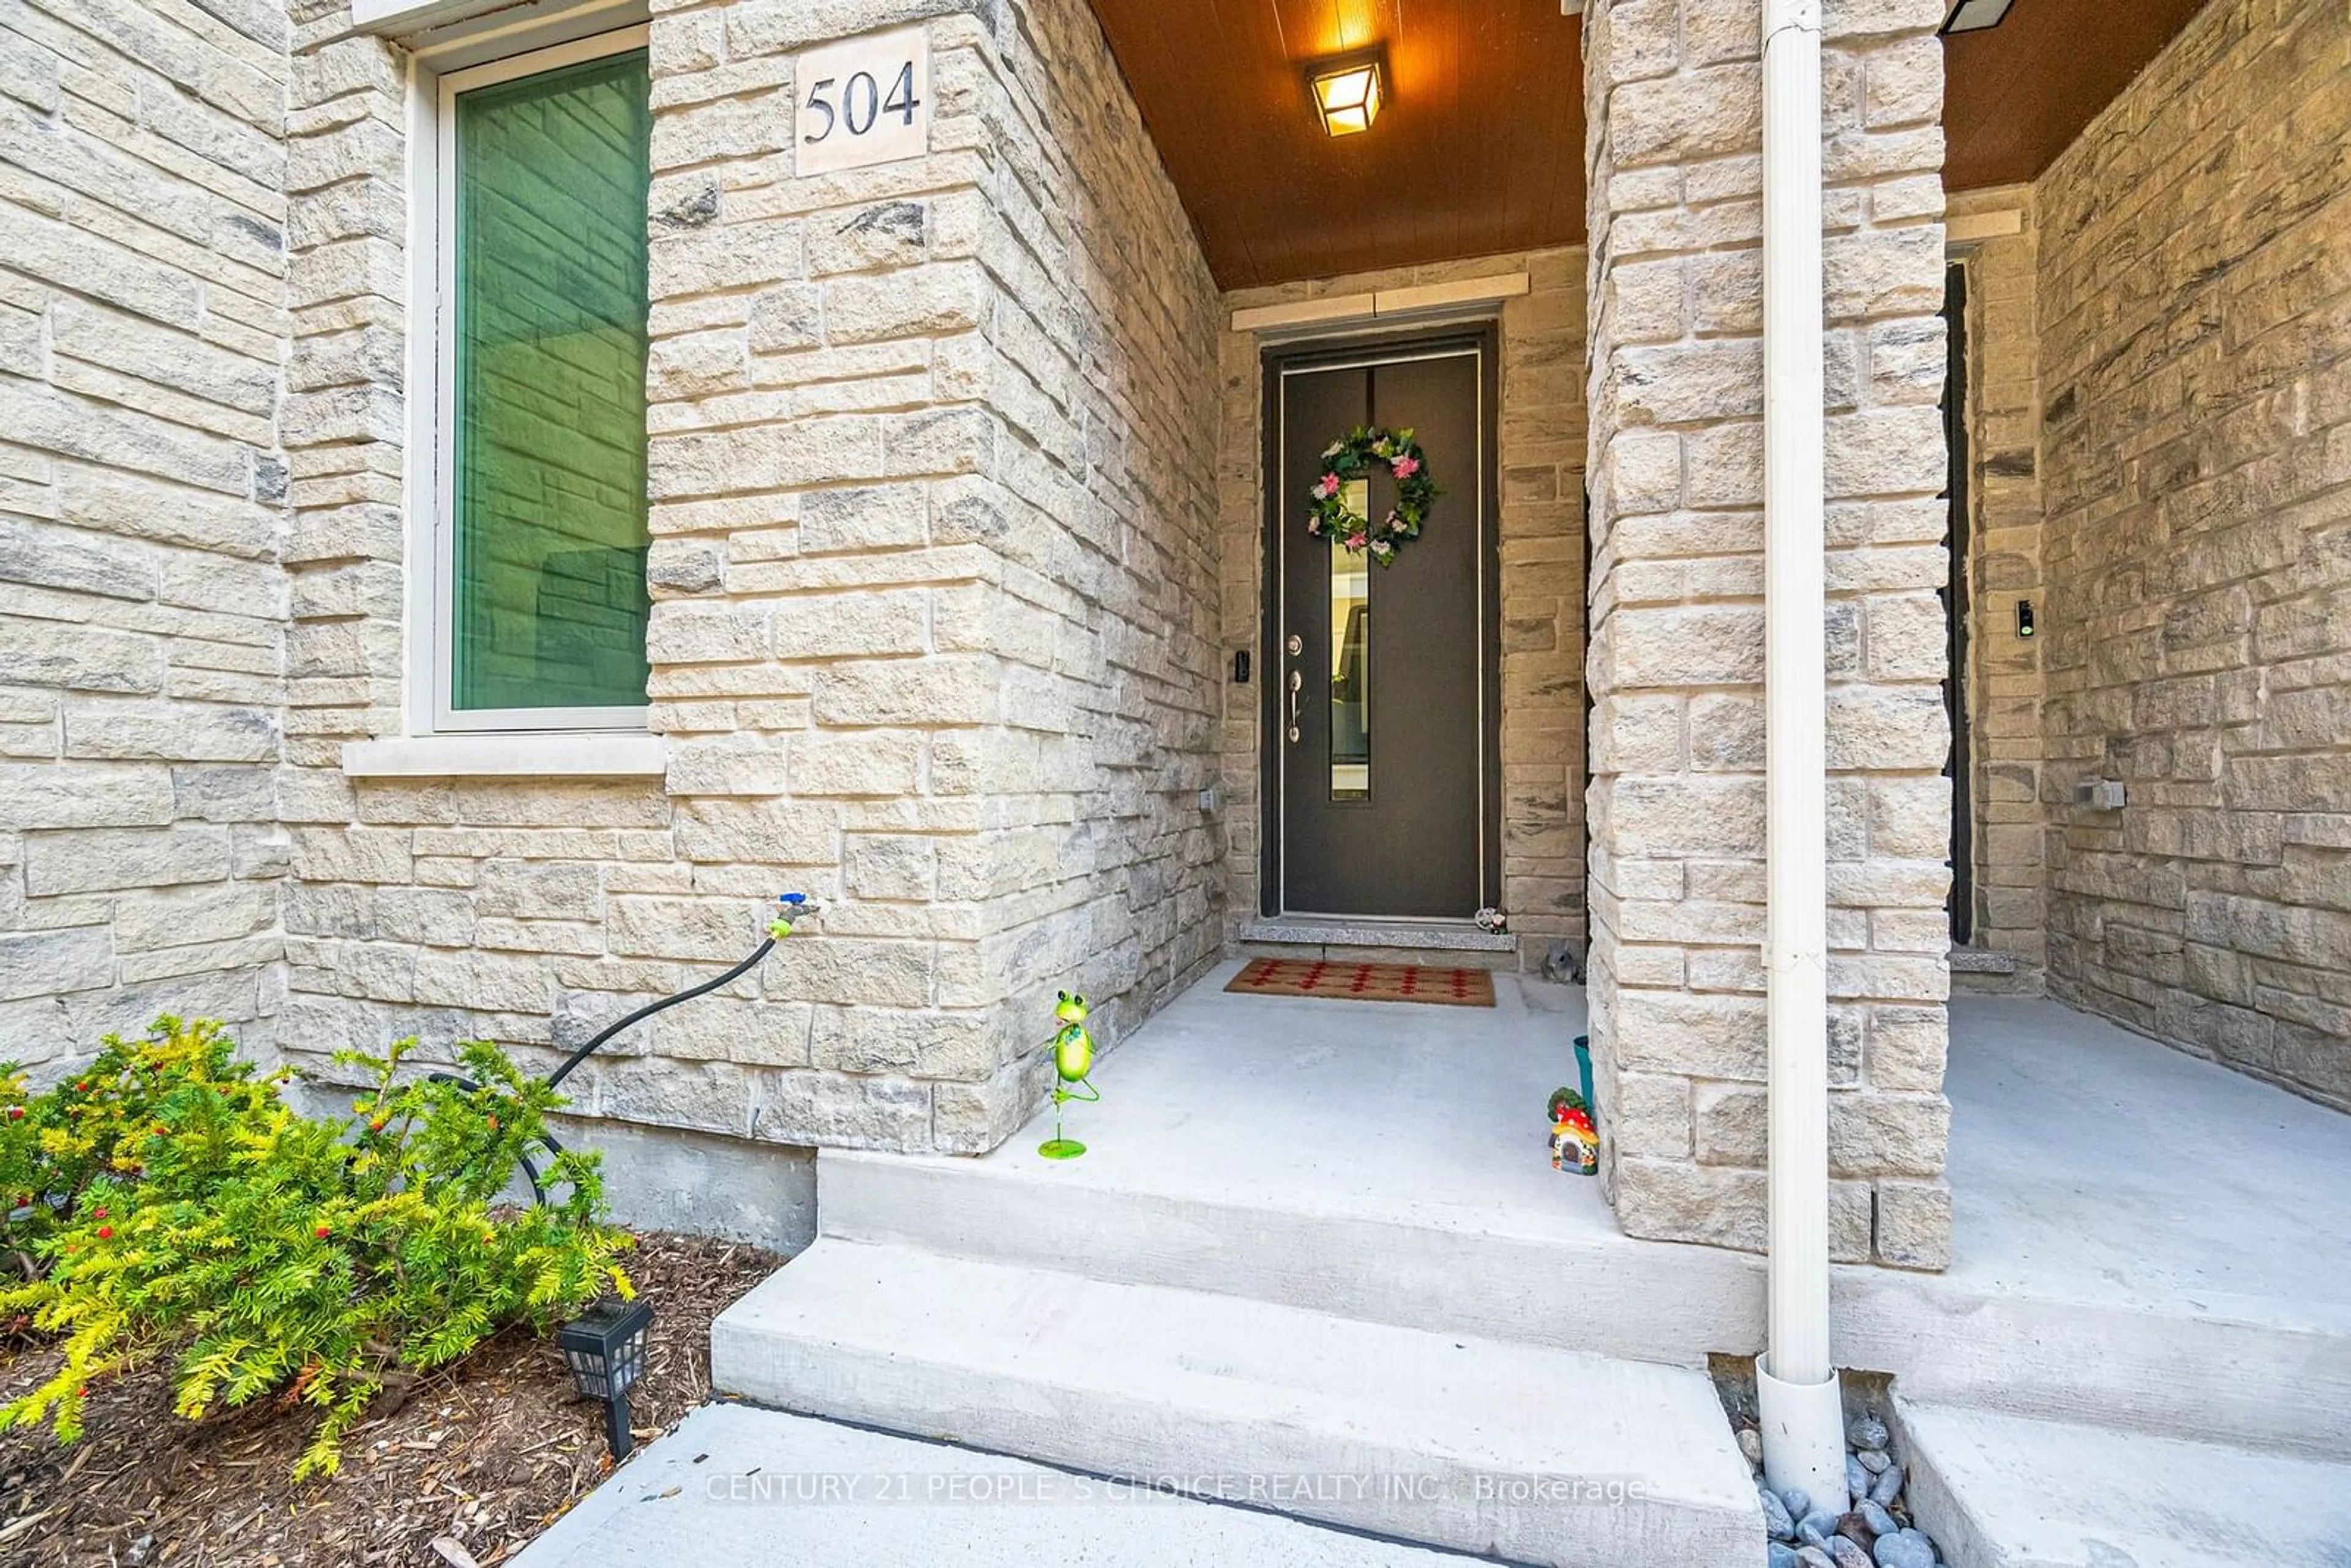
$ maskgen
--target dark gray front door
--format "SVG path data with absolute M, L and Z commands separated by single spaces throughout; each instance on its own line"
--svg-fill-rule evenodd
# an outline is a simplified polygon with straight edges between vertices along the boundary
M 1489 387 L 1491 343 L 1481 337 L 1404 347 L 1290 357 L 1269 367 L 1272 410 L 1269 559 L 1277 576 L 1267 673 L 1270 711 L 1268 796 L 1281 805 L 1270 856 L 1282 913 L 1463 918 L 1494 900 L 1491 741 L 1494 730 Z M 1306 533 L 1310 490 L 1322 473 L 1325 448 L 1360 425 L 1413 430 L 1442 489 L 1419 536 L 1386 568 Z M 1368 516 L 1382 516 L 1394 501 L 1394 480 L 1376 473 L 1353 504 Z

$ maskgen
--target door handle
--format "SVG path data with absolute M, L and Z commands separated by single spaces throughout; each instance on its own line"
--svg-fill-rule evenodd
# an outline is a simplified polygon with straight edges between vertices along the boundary
M 1300 742 L 1301 731 L 1300 726 L 1301 698 L 1303 681 L 1302 673 L 1293 668 L 1289 678 L 1290 704 L 1288 739 L 1292 746 Z

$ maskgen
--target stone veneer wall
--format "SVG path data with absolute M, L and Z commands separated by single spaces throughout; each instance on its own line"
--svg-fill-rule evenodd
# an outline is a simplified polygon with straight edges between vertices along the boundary
M 1749 0 L 1593 0 L 1584 16 L 1591 205 L 1591 416 L 1594 542 L 1590 994 L 1607 1183 L 1620 1222 L 1631 1234 L 1761 1249 L 1765 1228 L 1761 353 L 1761 81 L 1758 7 Z M 1948 1105 L 1940 1091 L 1947 1032 L 1948 727 L 1942 709 L 1945 450 L 1938 406 L 1944 378 L 1940 0 L 1830 0 L 1824 19 L 1829 738 L 1832 1245 L 1837 1258 L 1934 1269 L 1949 1260 Z
M 2012 954 L 2019 963 L 2013 988 L 2038 989 L 2045 956 L 2045 813 L 2042 784 L 2043 636 L 2022 639 L 2017 633 L 2017 603 L 2028 598 L 2045 619 L 2041 553 L 2039 327 L 2036 307 L 2038 239 L 2031 186 L 2011 186 L 1950 195 L 1950 217 L 2016 213 L 2020 231 L 1956 246 L 1967 275 L 1968 382 L 1964 388 L 1969 460 L 1970 668 L 1967 673 L 1974 883 L 1972 946 Z
M 1488 257 L 1233 292 L 1223 302 L 1229 310 L 1525 271 L 1530 292 L 1501 302 L 1499 439 L 1501 630 L 1502 899 L 1528 965 L 1539 965 L 1553 943 L 1565 938 L 1579 953 L 1585 945 L 1583 842 L 1583 251 L 1578 247 Z M 1262 340 L 1249 332 L 1221 334 L 1222 445 L 1218 472 L 1222 544 L 1222 635 L 1226 651 L 1250 649 L 1255 670 L 1276 673 L 1281 665 L 1259 647 L 1262 631 L 1264 512 Z M 1248 685 L 1225 685 L 1222 738 L 1230 928 L 1259 911 L 1261 674 Z
M 276 439 L 283 361 L 285 14 L 273 5 L 158 0 L 23 0 L 0 25 L 0 1057 L 57 1071 L 110 1030 L 137 1030 L 162 1010 L 223 1017 L 263 1051 L 278 991 L 278 893 L 287 858 L 271 789 L 283 691 L 287 586 L 276 562 L 287 480 Z
M 2038 182 L 2048 758 L 2044 796 L 2052 814 L 2050 992 L 2332 1104 L 2351 1108 L 2351 189 L 2345 156 L 2351 110 L 2351 12 L 2335 0 L 2214 0 Z M 2124 780 L 2129 803 L 2116 813 L 2074 807 L 2074 786 L 2097 777 Z
M 401 729 L 402 51 L 352 31 L 343 0 L 307 0 L 297 11 L 294 306 L 295 669 L 287 811 L 294 839 L 288 1048 L 306 1051 L 412 1029 L 558 1046 L 746 951 L 775 892 L 799 886 L 827 904 L 820 936 L 788 942 L 741 995 L 681 1007 L 581 1083 L 600 1116 L 780 1144 L 972 1151 L 1000 1142 L 1038 1103 L 1053 988 L 1090 991 L 1105 1040 L 1131 1027 L 1217 950 L 1222 915 L 1212 833 L 1196 796 L 1215 776 L 1215 292 L 1186 219 L 1083 0 L 883 0 L 852 10 L 769 0 L 658 9 L 653 21 L 652 721 L 673 748 L 664 781 L 348 780 L 337 766 L 342 741 Z M 912 19 L 932 30 L 933 152 L 920 160 L 801 179 L 789 155 L 794 55 L 812 44 Z

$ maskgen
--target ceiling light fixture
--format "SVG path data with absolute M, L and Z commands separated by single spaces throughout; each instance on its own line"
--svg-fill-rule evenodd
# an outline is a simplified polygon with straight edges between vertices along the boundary
M 1320 63 L 1310 69 L 1310 80 L 1315 109 L 1327 133 L 1335 139 L 1369 131 L 1383 107 L 1384 85 L 1382 63 L 1376 54 L 1353 56 Z
M 2009 12 L 2013 0 L 1953 0 L 1940 31 L 1945 35 L 1988 30 L 1999 25 Z

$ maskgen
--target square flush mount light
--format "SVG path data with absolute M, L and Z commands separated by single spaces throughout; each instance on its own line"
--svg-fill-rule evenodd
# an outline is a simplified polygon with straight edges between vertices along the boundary
M 1383 100 L 1383 72 L 1377 57 L 1355 57 L 1324 63 L 1311 70 L 1311 82 L 1316 108 L 1326 133 L 1334 138 L 1367 131 L 1379 115 Z
M 1940 32 L 1947 34 L 1988 30 L 2001 24 L 2010 9 L 2013 0 L 1956 0 L 1949 8 Z

